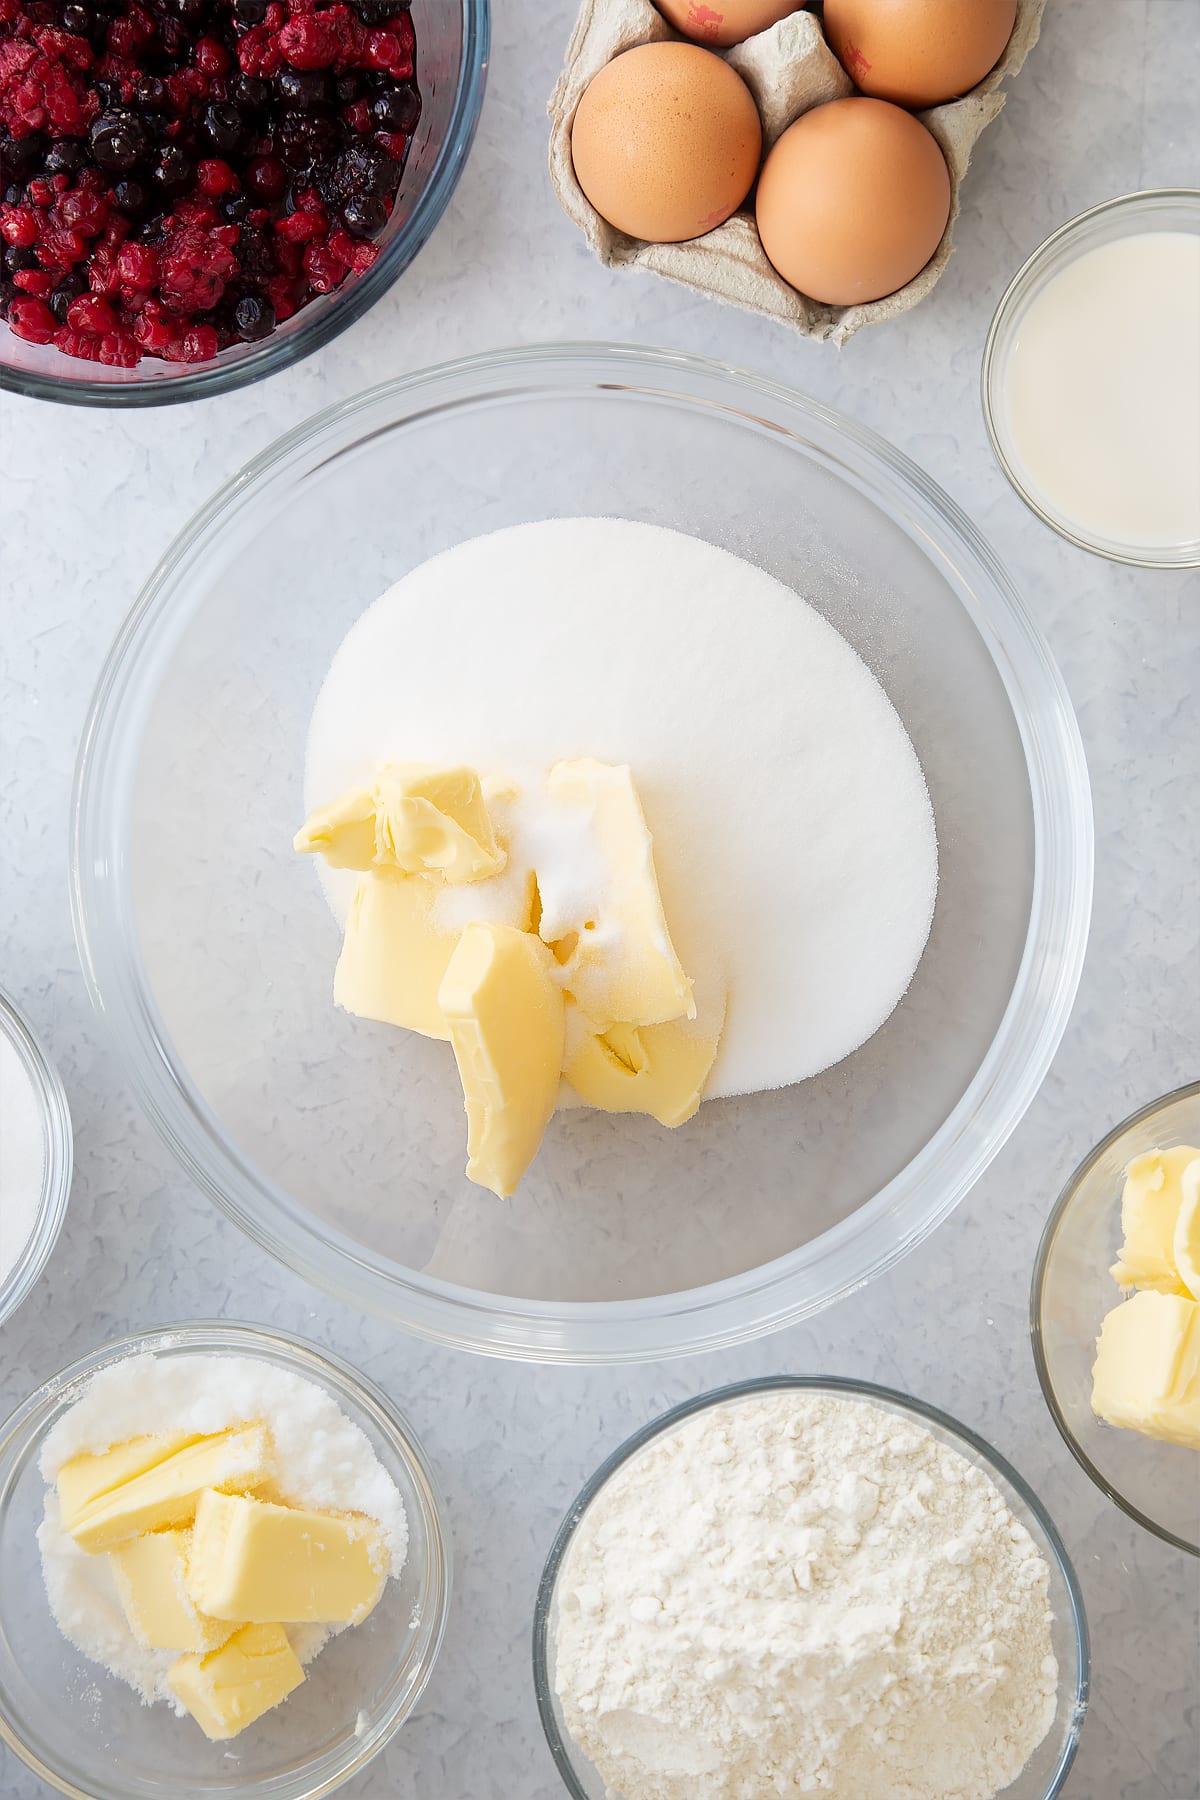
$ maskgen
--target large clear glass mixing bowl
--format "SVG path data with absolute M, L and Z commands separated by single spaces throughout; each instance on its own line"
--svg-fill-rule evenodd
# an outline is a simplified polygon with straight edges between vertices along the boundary
M 186 1169 L 261 1244 L 315 1282 L 442 1342 L 518 1357 L 591 1361 L 659 1356 L 735 1341 L 803 1317 L 873 1277 L 945 1219 L 1001 1146 L 1033 1098 L 1063 1031 L 1078 981 L 1089 919 L 1092 857 L 1089 787 L 1077 728 L 1058 672 L 1003 569 L 963 516 L 921 471 L 868 431 L 781 386 L 692 358 L 613 346 L 529 348 L 472 359 L 389 383 L 316 417 L 243 470 L 185 530 L 154 573 L 113 647 L 85 730 L 75 796 L 73 894 L 78 940 L 92 994 L 144 1105 Z M 904 720 L 928 777 L 940 840 L 940 887 L 931 939 L 908 995 L 881 1031 L 842 1065 L 789 1090 L 709 1103 L 677 1133 L 642 1118 L 575 1112 L 558 1117 L 517 1199 L 505 1204 L 465 1181 L 462 1103 L 449 1047 L 335 1012 L 329 991 L 339 936 L 309 861 L 293 856 L 309 713 L 336 646 L 363 608 L 414 564 L 465 538 L 524 520 L 582 513 L 652 521 L 706 538 L 760 564 L 814 603 L 872 666 Z M 528 686 L 511 705 L 537 707 L 537 645 L 530 645 Z M 737 718 L 713 718 L 713 732 L 737 733 Z

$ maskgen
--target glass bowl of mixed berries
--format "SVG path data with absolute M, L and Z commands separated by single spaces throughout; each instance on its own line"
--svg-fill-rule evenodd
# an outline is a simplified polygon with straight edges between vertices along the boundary
M 439 220 L 463 166 L 482 100 L 488 45 L 488 0 L 0 0 L 0 384 L 36 397 L 100 405 L 155 404 L 216 393 L 244 384 L 309 354 L 359 317 L 404 270 Z

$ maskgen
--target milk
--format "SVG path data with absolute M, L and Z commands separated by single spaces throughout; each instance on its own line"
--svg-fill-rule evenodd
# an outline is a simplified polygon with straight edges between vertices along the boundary
M 1002 412 L 1019 478 L 1033 499 L 1083 536 L 1150 550 L 1200 541 L 1200 235 L 1163 230 L 1131 235 L 1088 250 L 1054 276 L 1032 300 L 1020 319 L 1003 374 Z

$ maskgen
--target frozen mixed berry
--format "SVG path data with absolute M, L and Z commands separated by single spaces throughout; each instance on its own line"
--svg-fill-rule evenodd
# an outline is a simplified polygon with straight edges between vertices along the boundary
M 145 355 L 181 362 L 208 361 L 229 344 L 258 342 L 311 301 L 371 266 L 398 192 L 409 142 L 422 113 L 408 0 L 46 0 L 0 0 L 0 316 L 17 335 L 87 361 L 131 368 Z

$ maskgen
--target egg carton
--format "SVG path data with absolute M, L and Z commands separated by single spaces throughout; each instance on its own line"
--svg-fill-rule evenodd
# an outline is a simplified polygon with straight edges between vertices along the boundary
M 657 244 L 634 239 L 610 226 L 591 206 L 575 178 L 570 147 L 574 115 L 583 93 L 600 69 L 623 51 L 648 43 L 680 39 L 648 0 L 583 0 L 561 75 L 551 98 L 550 174 L 558 200 L 604 266 L 616 269 L 641 268 L 789 325 L 803 335 L 842 345 L 863 326 L 896 317 L 919 303 L 935 287 L 951 255 L 960 190 L 976 140 L 1004 107 L 1003 81 L 1018 72 L 1038 38 L 1046 0 L 1019 0 L 1016 22 L 1004 56 L 986 78 L 965 96 L 917 114 L 938 142 L 948 163 L 952 194 L 948 224 L 933 257 L 910 283 L 883 299 L 850 306 L 829 306 L 802 296 L 776 273 L 761 245 L 752 208 L 747 205 L 704 237 L 681 243 Z M 824 39 L 817 16 L 801 10 L 722 54 L 752 90 L 762 121 L 764 154 L 788 125 L 809 109 L 857 91 Z

